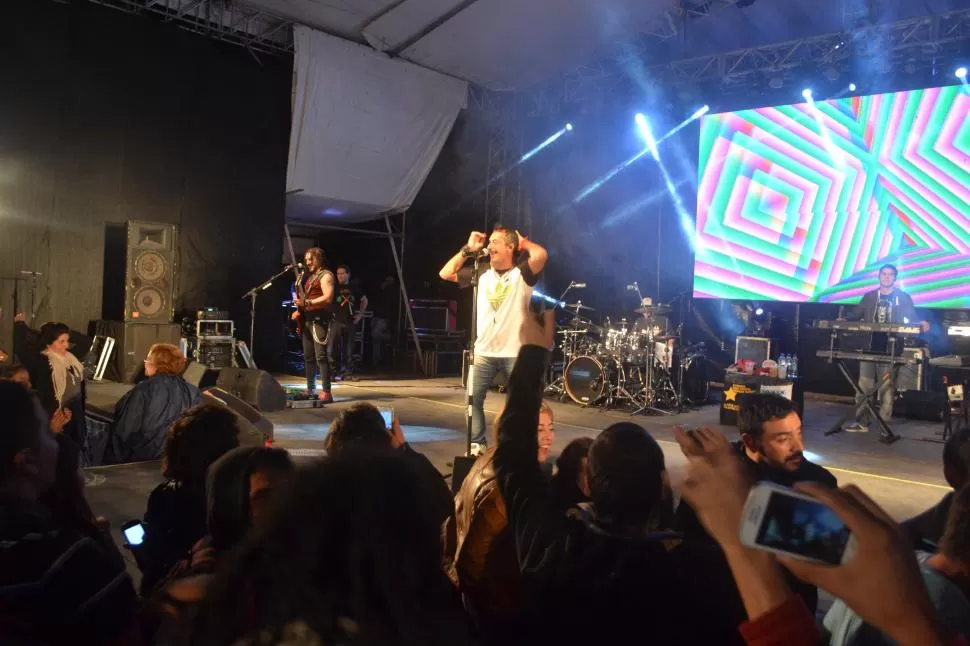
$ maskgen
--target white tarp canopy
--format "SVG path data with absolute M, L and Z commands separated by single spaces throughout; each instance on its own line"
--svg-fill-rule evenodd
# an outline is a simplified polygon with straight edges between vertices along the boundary
M 287 218 L 291 220 L 328 220 L 337 223 L 374 218 L 385 212 L 405 208 L 413 201 L 438 156 L 466 99 L 467 83 L 376 52 L 368 48 L 300 26 L 295 27 L 295 58 L 294 103 L 287 176 Z

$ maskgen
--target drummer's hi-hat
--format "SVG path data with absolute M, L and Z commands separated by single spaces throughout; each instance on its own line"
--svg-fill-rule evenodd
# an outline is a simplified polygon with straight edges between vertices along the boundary
M 565 305 L 565 308 L 573 308 L 578 311 L 580 310 L 595 311 L 595 308 L 590 307 L 582 304 L 581 302 L 577 302 L 577 303 Z

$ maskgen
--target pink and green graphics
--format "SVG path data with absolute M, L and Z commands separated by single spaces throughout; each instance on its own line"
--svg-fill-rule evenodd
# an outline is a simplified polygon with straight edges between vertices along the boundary
M 705 116 L 701 124 L 694 291 L 696 297 L 852 303 L 877 284 L 878 267 L 889 262 L 900 269 L 900 285 L 913 296 L 916 305 L 945 308 L 970 308 L 970 94 L 963 85 L 860 97 L 853 97 Z

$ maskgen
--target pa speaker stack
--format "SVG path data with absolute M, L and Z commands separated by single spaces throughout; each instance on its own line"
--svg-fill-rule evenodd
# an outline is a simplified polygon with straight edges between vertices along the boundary
M 181 335 L 180 326 L 172 323 L 178 282 L 178 225 L 134 220 L 122 225 L 107 225 L 105 242 L 102 320 L 98 324 L 99 332 L 116 339 L 115 365 L 109 376 L 120 381 L 131 382 L 136 379 L 148 350 L 154 343 L 168 343 L 177 344 Z

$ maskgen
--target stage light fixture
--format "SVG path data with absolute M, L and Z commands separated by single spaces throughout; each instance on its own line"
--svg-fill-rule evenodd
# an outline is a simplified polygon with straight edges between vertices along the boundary
M 962 80 L 966 80 L 967 76 L 967 68 L 961 66 L 955 70 L 955 76 L 962 81 Z
M 813 94 L 811 89 L 809 88 L 805 88 L 802 92 L 802 96 L 806 99 L 811 99 Z
M 572 131 L 573 129 L 573 127 L 571 123 L 567 123 L 564 128 L 568 131 Z
M 764 309 L 758 306 L 755 310 L 755 315 L 758 316 L 763 316 L 764 314 Z
M 700 108 L 692 115 L 691 119 L 695 119 L 699 118 L 708 113 L 710 109 L 706 104 Z
M 856 91 L 857 87 L 855 83 L 850 83 L 849 86 L 849 91 L 852 92 Z

